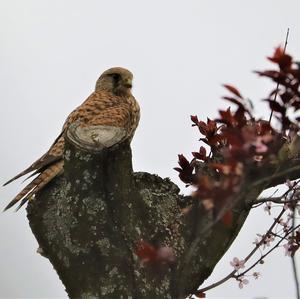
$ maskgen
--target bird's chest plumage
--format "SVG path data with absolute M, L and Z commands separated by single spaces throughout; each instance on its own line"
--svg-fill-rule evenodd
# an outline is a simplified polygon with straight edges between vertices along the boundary
M 129 105 L 130 116 L 130 120 L 132 124 L 133 130 L 135 130 L 138 125 L 140 118 L 140 108 L 138 103 L 134 97 L 132 95 L 131 97 L 127 99 L 128 107 Z

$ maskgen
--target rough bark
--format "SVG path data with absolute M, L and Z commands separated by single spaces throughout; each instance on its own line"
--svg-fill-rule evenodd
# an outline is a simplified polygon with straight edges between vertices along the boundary
M 47 185 L 29 204 L 27 210 L 31 228 L 40 246 L 39 252 L 49 259 L 63 283 L 70 298 L 183 298 L 198 287 L 209 276 L 220 259 L 236 237 L 249 212 L 249 202 L 253 201 L 266 186 L 266 181 L 259 182 L 253 187 L 244 189 L 232 208 L 234 220 L 230 228 L 219 222 L 211 225 L 215 220 L 199 204 L 179 194 L 179 188 L 168 179 L 163 179 L 155 175 L 143 172 L 134 173 L 132 168 L 130 142 L 123 139 L 122 130 L 110 127 L 102 127 L 80 130 L 75 125 L 67 134 L 64 161 L 64 173 Z M 135 253 L 136 245 L 142 239 L 157 247 L 166 246 L 172 248 L 176 258 L 174 263 L 154 270 L 142 265 Z M 186 214 L 182 213 L 182 205 L 190 202 L 190 212 Z

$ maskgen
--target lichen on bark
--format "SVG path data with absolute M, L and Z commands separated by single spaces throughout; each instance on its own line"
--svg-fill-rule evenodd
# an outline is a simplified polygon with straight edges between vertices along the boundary
M 64 160 L 64 172 L 38 193 L 35 199 L 29 202 L 27 209 L 30 226 L 40 246 L 40 250 L 51 262 L 65 287 L 70 298 L 183 298 L 200 285 L 211 273 L 217 263 L 235 238 L 248 215 L 249 209 L 245 204 L 245 197 L 256 197 L 263 186 L 259 186 L 254 190 L 246 190 L 244 195 L 238 200 L 233 208 L 233 222 L 229 228 L 218 222 L 205 231 L 201 229 L 213 222 L 213 218 L 199 203 L 181 195 L 177 186 L 168 179 L 163 179 L 156 175 L 143 172 L 133 173 L 130 141 L 122 139 L 122 134 L 115 134 L 114 128 L 104 128 L 117 137 L 112 146 L 100 146 L 98 141 L 96 151 L 90 149 L 90 143 L 87 150 L 72 140 L 72 136 L 67 136 Z M 140 240 L 144 240 L 157 247 L 166 246 L 172 249 L 176 260 L 159 271 L 152 272 L 141 262 L 136 254 L 136 247 Z M 190 212 L 186 214 L 182 212 L 183 203 L 189 203 Z M 185 265 L 188 256 L 189 264 Z

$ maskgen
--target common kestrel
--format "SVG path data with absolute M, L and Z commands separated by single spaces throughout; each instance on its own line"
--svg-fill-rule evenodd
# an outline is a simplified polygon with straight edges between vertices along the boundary
M 133 76 L 131 72 L 126 69 L 120 67 L 116 67 L 107 70 L 100 76 L 96 83 L 95 91 L 78 107 L 68 116 L 63 126 L 62 132 L 60 134 L 46 153 L 29 167 L 3 185 L 6 185 L 28 173 L 38 174 L 22 191 L 18 193 L 14 199 L 3 210 L 7 210 L 21 200 L 19 208 L 24 204 L 55 177 L 63 171 L 64 164 L 63 159 L 64 145 L 65 143 L 64 134 L 69 126 L 76 121 L 83 125 L 89 126 L 104 125 L 119 127 L 125 129 L 126 134 L 126 138 L 131 139 L 133 136 L 138 124 L 140 116 L 140 109 L 138 104 L 131 92 Z

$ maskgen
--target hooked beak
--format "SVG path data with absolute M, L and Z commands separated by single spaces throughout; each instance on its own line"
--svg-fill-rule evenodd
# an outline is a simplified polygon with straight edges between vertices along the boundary
M 125 78 L 123 82 L 123 85 L 127 88 L 132 88 L 132 79 L 130 78 Z

